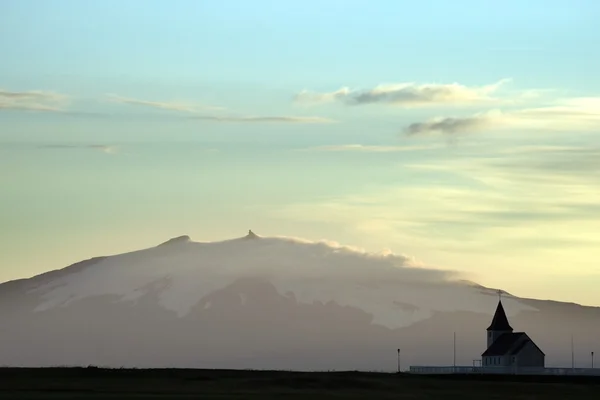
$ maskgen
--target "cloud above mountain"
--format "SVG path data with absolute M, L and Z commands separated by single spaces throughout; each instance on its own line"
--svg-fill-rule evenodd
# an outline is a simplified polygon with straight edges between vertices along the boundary
M 413 82 L 409 82 L 389 84 L 383 84 L 367 89 L 352 89 L 348 87 L 344 87 L 332 92 L 315 92 L 304 90 L 294 96 L 294 102 L 305 104 L 313 104 L 337 102 L 352 106 L 374 104 L 383 104 L 407 107 L 415 107 L 445 105 L 465 105 L 492 101 L 496 100 L 493 96 L 498 89 L 509 80 L 505 79 L 488 85 L 471 87 L 455 83 L 446 84 L 434 83 L 421 84 Z
M 419 159 L 400 161 L 394 171 L 404 185 L 379 183 L 343 196 L 323 197 L 319 200 L 291 203 L 272 211 L 277 217 L 302 221 L 326 221 L 341 230 L 355 232 L 365 237 L 385 238 L 392 243 L 410 243 L 421 248 L 468 253 L 474 261 L 480 252 L 482 258 L 489 259 L 492 253 L 496 259 L 504 258 L 512 260 L 503 264 L 506 269 L 522 264 L 521 255 L 538 259 L 543 267 L 527 267 L 527 273 L 542 277 L 552 269 L 559 271 L 559 265 L 568 261 L 568 253 L 561 254 L 557 249 L 574 248 L 586 249 L 587 254 L 598 255 L 599 238 L 595 233 L 600 226 L 600 209 L 599 205 L 600 193 L 600 149 L 596 146 L 535 145 L 503 147 L 495 149 L 484 146 L 460 147 L 460 153 L 446 156 L 442 152 Z M 415 179 L 421 176 L 426 177 L 426 181 Z M 590 262 L 589 269 L 595 268 Z

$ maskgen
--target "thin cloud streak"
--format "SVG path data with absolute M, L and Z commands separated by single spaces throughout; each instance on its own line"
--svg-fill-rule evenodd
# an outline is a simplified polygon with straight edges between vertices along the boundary
M 419 84 L 411 82 L 392 84 L 383 84 L 370 89 L 356 90 L 345 87 L 335 91 L 322 93 L 303 90 L 294 97 L 294 102 L 306 104 L 315 104 L 337 102 L 348 105 L 384 104 L 409 107 L 440 105 L 471 104 L 496 100 L 492 95 L 504 84 L 510 80 L 505 78 L 495 83 L 477 87 L 468 87 L 457 83 L 445 84 L 430 83 L 426 84 Z
M 147 107 L 166 110 L 193 113 L 209 110 L 214 111 L 220 111 L 226 109 L 222 107 L 201 105 L 191 103 L 173 102 L 166 102 L 143 100 L 125 97 L 113 94 L 110 94 L 106 96 L 112 102 L 137 106 Z
M 425 122 L 420 122 L 411 124 L 405 129 L 405 133 L 410 136 L 436 133 L 445 134 L 467 133 L 488 128 L 492 125 L 492 120 L 489 116 L 483 115 L 472 116 L 474 117 L 460 118 L 451 117 L 447 118 L 435 118 Z
M 198 120 L 227 123 L 275 123 L 318 124 L 331 123 L 336 121 L 327 118 L 312 116 L 235 116 L 219 114 L 207 115 L 199 114 L 204 111 L 224 111 L 226 108 L 211 106 L 201 106 L 197 105 L 173 102 L 164 102 L 150 101 L 123 97 L 115 95 L 108 95 L 111 101 L 123 104 L 175 111 L 192 114 L 190 118 Z
M 207 121 L 227 123 L 281 123 L 304 124 L 325 124 L 338 122 L 330 118 L 307 116 L 308 117 L 296 116 L 249 116 L 245 117 L 239 116 L 196 116 L 191 118 L 193 119 Z
M 67 96 L 57 93 L 45 91 L 27 91 L 19 92 L 0 90 L 0 110 L 27 111 L 59 112 L 63 111 Z
M 598 157 L 600 149 L 583 146 L 578 149 L 556 147 L 554 153 L 532 147 L 510 155 L 495 150 L 484 156 L 478 151 L 470 156 L 450 159 L 432 159 L 424 164 L 403 164 L 399 172 L 410 176 L 422 170 L 429 176 L 436 176 L 434 185 L 417 182 L 399 187 L 392 185 L 383 185 L 344 196 L 286 205 L 273 213 L 279 217 L 297 220 L 327 221 L 358 232 L 391 238 L 396 241 L 409 241 L 427 247 L 432 245 L 467 251 L 495 251 L 507 244 L 515 245 L 521 240 L 537 245 L 538 250 L 551 250 L 560 245 L 597 247 L 599 238 L 595 236 L 600 222 L 600 207 L 598 201 L 600 194 Z M 468 185 L 455 183 L 469 181 Z M 555 229 L 558 223 L 562 229 Z
M 338 152 L 373 152 L 377 153 L 398 152 L 405 152 L 427 150 L 437 149 L 443 147 L 439 145 L 407 146 L 374 145 L 350 144 L 346 144 L 344 145 L 328 145 L 311 147 L 300 150 L 307 151 Z
M 109 154 L 113 154 L 117 152 L 117 146 L 98 144 L 47 144 L 45 145 L 40 145 L 36 147 L 43 149 L 89 149 L 98 151 Z
M 565 131 L 591 131 L 600 130 L 600 98 L 580 98 L 564 100 L 555 105 L 524 109 L 506 112 L 495 110 L 466 117 L 438 117 L 422 122 L 416 122 L 409 125 L 403 130 L 406 135 L 419 135 L 434 134 L 451 135 L 508 128 L 530 130 Z

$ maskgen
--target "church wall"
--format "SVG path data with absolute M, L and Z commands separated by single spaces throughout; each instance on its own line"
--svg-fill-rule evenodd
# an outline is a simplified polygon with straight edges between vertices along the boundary
M 545 363 L 545 356 L 533 343 L 529 342 L 519 353 L 517 360 L 518 367 L 544 367 Z
M 485 367 L 497 367 L 508 366 L 510 361 L 510 358 L 506 356 L 484 356 L 482 359 L 482 366 Z

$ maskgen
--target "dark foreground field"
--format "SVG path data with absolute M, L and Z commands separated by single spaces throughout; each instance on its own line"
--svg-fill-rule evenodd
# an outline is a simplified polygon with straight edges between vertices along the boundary
M 534 399 L 550 399 L 571 400 L 600 399 L 600 378 L 555 377 L 489 377 L 477 376 L 428 377 L 407 375 L 349 372 L 311 373 L 268 371 L 188 370 L 171 369 L 159 370 L 118 370 L 86 368 L 19 369 L 5 368 L 0 370 L 0 399 L 220 399 L 309 399 L 313 400 L 326 399 L 479 399 L 527 400 Z

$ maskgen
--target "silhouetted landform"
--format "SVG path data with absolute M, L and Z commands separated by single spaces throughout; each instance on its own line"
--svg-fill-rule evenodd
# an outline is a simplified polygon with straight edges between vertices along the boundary
M 457 365 L 472 365 L 486 347 L 485 329 L 489 324 L 498 299 L 496 291 L 451 276 L 445 272 L 411 265 L 409 259 L 398 255 L 366 253 L 331 243 L 264 237 L 249 232 L 247 236 L 222 242 L 200 243 L 183 236 L 151 248 L 115 256 L 94 258 L 63 269 L 0 285 L 0 366 L 36 367 L 97 365 L 103 367 L 257 369 L 318 371 L 337 370 L 396 371 L 398 347 L 402 349 L 402 369 L 412 365 L 453 365 L 453 333 L 456 332 Z M 503 296 L 504 307 L 512 324 L 528 334 L 546 352 L 546 367 L 571 367 L 571 334 L 575 339 L 575 367 L 590 367 L 590 351 L 599 351 L 600 309 L 573 304 L 521 298 L 507 294 Z
M 191 238 L 187 235 L 183 235 L 175 238 L 173 238 L 159 245 L 160 246 L 170 245 L 180 243 L 187 243 L 191 241 Z
M 542 399 L 546 400 L 559 399 L 596 400 L 600 394 L 600 379 L 588 377 L 482 376 L 455 375 L 432 377 L 403 374 L 356 372 L 315 372 L 311 373 L 276 371 L 204 370 L 169 369 L 143 370 L 84 368 L 9 369 L 0 369 L 0 398 L 13 400 L 73 398 L 82 399 L 116 398 L 123 399 L 188 399 L 192 398 L 213 399 L 273 399 L 277 398 L 296 399 L 437 399 L 479 399 Z

